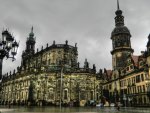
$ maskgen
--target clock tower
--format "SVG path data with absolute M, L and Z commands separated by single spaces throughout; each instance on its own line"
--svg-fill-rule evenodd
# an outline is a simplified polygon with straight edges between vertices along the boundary
M 111 52 L 112 56 L 112 64 L 113 70 L 117 69 L 117 70 L 125 67 L 126 65 L 126 61 L 128 56 L 132 54 L 135 51 L 131 48 L 131 44 L 130 40 L 131 36 L 129 29 L 124 25 L 124 16 L 122 14 L 122 10 L 120 10 L 119 5 L 119 1 L 117 0 L 117 11 L 114 13 L 116 14 L 115 21 L 115 27 L 111 34 L 112 43 L 113 47 L 111 48 L 113 48 Z

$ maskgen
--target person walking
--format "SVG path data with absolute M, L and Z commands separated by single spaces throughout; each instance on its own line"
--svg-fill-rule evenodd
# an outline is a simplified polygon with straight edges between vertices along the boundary
M 120 110 L 120 105 L 118 101 L 116 104 L 116 107 L 119 112 Z

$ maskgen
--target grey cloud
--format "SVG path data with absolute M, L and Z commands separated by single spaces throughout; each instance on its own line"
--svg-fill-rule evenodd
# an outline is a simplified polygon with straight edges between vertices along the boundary
M 97 69 L 106 67 L 110 69 L 112 65 L 111 64 L 111 56 L 110 52 L 112 49 L 112 43 L 110 38 L 111 32 L 115 26 L 114 20 L 115 14 L 116 8 L 117 10 L 116 0 L 0 0 L 0 13 L 1 17 L 0 20 L 0 29 L 7 28 L 14 32 L 15 37 L 20 41 L 19 53 L 17 55 L 17 60 L 13 63 L 9 60 L 4 60 L 4 65 L 3 74 L 10 70 L 12 70 L 18 66 L 21 62 L 21 52 L 25 49 L 25 45 L 26 39 L 30 31 L 31 26 L 34 26 L 34 31 L 36 38 L 37 43 L 35 47 L 41 49 L 42 44 L 45 48 L 47 41 L 51 45 L 54 39 L 58 43 L 65 43 L 65 39 L 69 41 L 69 44 L 73 45 L 78 42 L 79 60 L 82 66 L 85 58 L 87 58 L 90 63 L 91 68 L 93 63 L 97 65 Z M 120 0 L 120 7 L 123 11 L 123 15 L 125 16 L 125 25 L 130 29 L 132 36 L 132 46 L 135 51 L 135 54 L 140 54 L 140 50 L 145 50 L 146 47 L 147 37 L 150 32 L 150 16 L 148 11 L 150 10 L 149 5 L 150 1 L 146 0 Z

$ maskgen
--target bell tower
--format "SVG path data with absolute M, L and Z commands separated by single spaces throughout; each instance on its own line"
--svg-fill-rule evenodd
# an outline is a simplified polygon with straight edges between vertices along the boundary
M 131 48 L 131 44 L 130 40 L 131 36 L 130 32 L 126 26 L 124 24 L 124 16 L 122 14 L 122 10 L 120 10 L 119 3 L 119 1 L 117 0 L 117 11 L 114 13 L 116 14 L 115 21 L 115 27 L 111 34 L 111 38 L 113 47 L 111 48 L 113 48 L 111 52 L 112 56 L 112 65 L 113 69 L 117 69 L 117 70 L 125 67 L 126 65 L 126 61 L 128 56 L 130 55 L 135 51 Z
M 31 33 L 30 31 L 29 36 L 27 39 L 26 44 L 26 48 L 25 52 L 29 55 L 33 55 L 35 51 L 35 39 L 33 31 L 33 26 L 31 29 Z
M 26 68 L 26 64 L 27 60 L 29 60 L 30 59 L 33 54 L 34 56 L 35 50 L 35 42 L 36 44 L 34 35 L 33 30 L 33 26 L 31 29 L 31 33 L 30 31 L 29 36 L 27 39 L 26 44 L 26 48 L 24 52 L 23 50 L 22 57 L 21 65 L 25 67 L 23 68 Z

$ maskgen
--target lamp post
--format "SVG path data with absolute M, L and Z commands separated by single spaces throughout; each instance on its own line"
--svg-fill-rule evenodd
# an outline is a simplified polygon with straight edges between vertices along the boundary
M 76 84 L 77 90 L 77 95 L 78 93 L 77 102 L 77 106 L 80 106 L 80 83 L 81 82 L 77 81 L 77 86 Z
M 131 104 L 133 97 L 133 95 L 131 93 L 129 97 L 128 96 L 129 106 L 132 106 L 132 102 Z
M 63 81 L 63 74 L 65 66 L 66 60 L 64 58 L 61 62 L 60 60 L 60 100 L 59 98 L 60 104 L 60 109 L 61 111 L 62 103 L 62 97 L 63 89 L 62 91 Z
M 2 32 L 2 37 L 0 39 L 0 82 L 2 78 L 2 65 L 4 57 L 11 58 L 12 58 L 12 61 L 16 60 L 15 59 L 15 57 L 13 57 L 17 54 L 17 50 L 19 45 L 15 40 L 14 42 L 14 37 L 7 31 L 9 30 L 6 30 Z
M 125 106 L 126 108 L 126 101 L 127 99 L 126 94 L 123 94 L 123 98 Z
M 15 40 L 14 42 L 14 37 L 6 30 L 2 32 L 2 37 L 0 39 L 0 92 L 2 90 L 2 86 L 1 88 L 2 82 L 1 84 L 2 78 L 2 66 L 3 60 L 5 56 L 8 58 L 12 58 L 12 62 L 13 61 L 15 60 L 14 56 L 17 54 L 17 50 L 19 45 Z M 0 99 L 1 101 L 1 96 Z
M 61 67 L 60 80 L 60 110 L 62 106 L 62 104 L 61 106 L 62 102 L 62 84 L 63 72 L 63 64 Z
M 116 89 L 114 92 L 115 104 L 116 106 Z
M 47 77 L 48 79 L 47 75 L 45 75 L 45 80 L 44 87 L 44 91 L 43 95 L 44 93 L 43 98 L 43 104 L 46 105 L 46 100 L 45 95 L 47 91 L 46 92 L 47 88 Z M 46 89 L 46 90 L 45 91 L 45 89 Z
M 114 91 L 115 103 L 117 105 L 116 99 L 117 97 L 117 85 L 115 81 L 114 87 Z
M 31 78 L 29 87 L 28 100 L 28 104 L 29 106 L 34 104 L 34 86 L 35 88 L 34 83 L 34 77 L 32 75 Z

